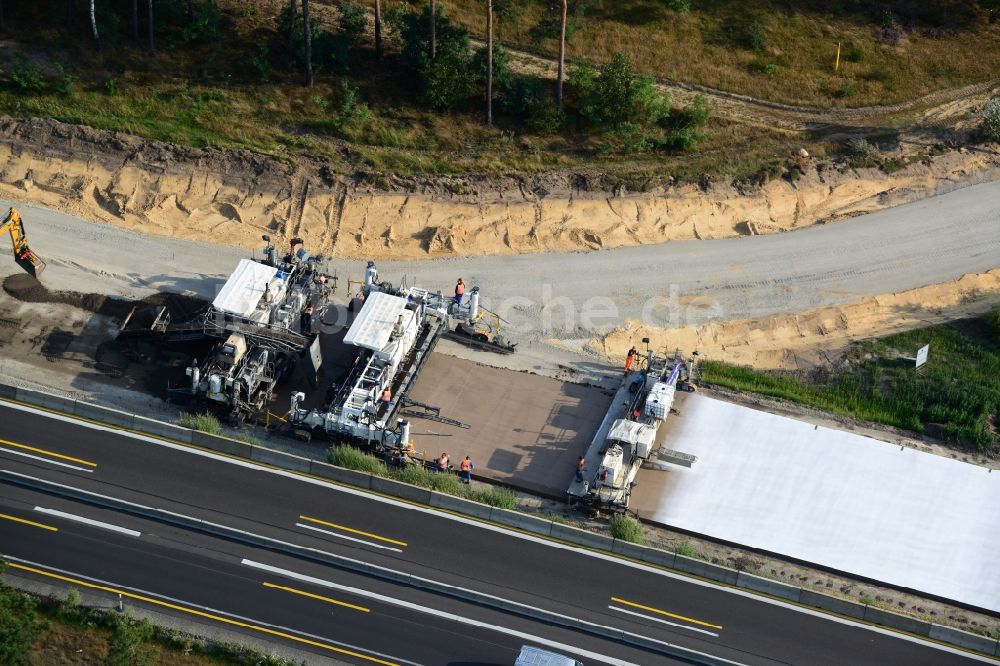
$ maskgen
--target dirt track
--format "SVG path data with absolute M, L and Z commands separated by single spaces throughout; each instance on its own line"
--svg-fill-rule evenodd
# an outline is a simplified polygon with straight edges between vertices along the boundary
M 698 344 L 712 349 L 713 357 L 769 365 L 786 365 L 804 349 L 838 349 L 857 335 L 875 335 L 930 321 L 943 307 L 984 308 L 1000 300 L 996 274 L 967 278 L 961 283 L 896 297 L 886 296 L 1000 268 L 1000 181 L 971 187 L 927 200 L 830 225 L 820 225 L 796 233 L 705 241 L 688 241 L 596 252 L 460 258 L 403 262 L 379 261 L 381 275 L 397 284 L 405 273 L 410 284 L 448 291 L 458 276 L 481 286 L 489 306 L 511 321 L 511 336 L 521 340 L 529 365 L 562 364 L 557 348 L 574 358 L 615 356 L 650 331 L 658 343 L 668 346 Z M 156 289 L 188 291 L 210 298 L 245 250 L 144 235 L 31 207 L 22 210 L 34 248 L 51 263 L 44 281 L 51 288 L 142 296 Z M 361 276 L 361 262 L 337 259 L 332 264 L 343 278 Z M 812 318 L 797 316 L 813 310 Z

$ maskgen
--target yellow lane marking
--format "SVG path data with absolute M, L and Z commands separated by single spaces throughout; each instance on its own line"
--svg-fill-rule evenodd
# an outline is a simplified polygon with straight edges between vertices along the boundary
M 298 519 L 333 528 L 351 533 L 360 535 L 379 540 L 384 542 L 406 547 L 407 543 L 348 527 L 306 516 L 300 515 Z
M 61 459 L 96 468 L 97 464 L 92 462 L 65 455 L 38 448 L 1 439 L 0 444 L 26 450 Z
M 58 531 L 58 528 L 40 523 L 25 519 L 5 514 L 0 514 L 0 518 L 36 527 L 55 532 Z
M 665 616 L 707 627 L 722 630 L 722 626 L 709 623 L 695 619 L 672 613 L 659 609 L 632 602 L 616 597 L 611 597 L 612 601 L 625 605 L 655 613 Z
M 294 594 L 326 602 L 332 604 L 368 613 L 370 609 L 365 607 L 341 601 L 327 597 L 288 587 L 270 583 L 264 582 L 264 587 L 281 590 Z
M 194 609 L 174 604 L 124 590 L 80 580 L 12 562 L 7 562 L 8 566 L 81 586 L 122 595 L 122 596 L 161 606 L 235 626 L 249 629 L 361 659 L 386 666 L 401 666 L 400 664 L 298 636 L 266 627 L 255 625 Z

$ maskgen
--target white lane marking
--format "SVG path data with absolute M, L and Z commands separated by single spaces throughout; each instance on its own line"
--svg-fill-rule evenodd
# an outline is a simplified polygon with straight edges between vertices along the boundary
M 680 628 L 686 629 L 715 637 L 719 637 L 719 634 L 706 630 L 672 622 L 663 619 L 657 618 L 640 613 L 618 607 L 609 604 L 608 609 L 617 611 L 645 619 Z
M 78 471 L 93 473 L 93 469 L 73 465 L 30 454 L 26 452 L 9 449 L 4 447 L 0 447 L 0 451 L 13 454 L 64 467 Z
M 4 555 L 3 559 L 54 572 L 66 576 L 79 578 L 88 582 L 106 586 L 118 588 L 141 595 L 152 597 L 179 605 L 241 621 L 246 623 L 297 635 L 339 647 L 365 653 L 410 666 L 423 666 L 418 663 L 372 650 L 368 648 L 346 643 L 281 625 L 271 624 L 264 621 L 202 605 L 197 604 L 181 599 L 138 588 L 123 585 L 87 576 L 82 574 L 11 556 Z M 8 571 L 4 575 L 17 575 L 17 572 Z M 24 573 L 30 576 L 30 571 Z
M 566 550 L 698 586 L 716 590 L 840 624 L 870 631 L 901 640 L 987 663 L 996 664 L 993 659 L 894 630 L 834 615 L 818 609 L 809 608 L 740 589 L 699 579 L 572 544 L 560 543 L 548 539 L 431 508 L 412 504 L 333 482 L 309 477 L 290 471 L 263 466 L 250 461 L 236 459 L 178 443 L 170 442 L 108 426 L 99 425 L 60 414 L 56 414 L 0 399 L 0 404 L 7 408 L 30 413 L 94 430 L 106 432 L 258 471 L 263 471 L 313 485 L 397 507 L 419 512 L 544 545 L 553 548 Z
M 633 663 L 541 637 L 509 628 L 475 620 L 470 618 L 380 594 L 375 592 L 340 584 L 265 564 L 243 559 L 242 563 L 246 566 L 314 585 L 337 590 L 350 594 L 366 598 L 473 627 L 487 629 L 580 656 L 614 666 L 635 666 Z
M 313 526 L 297 522 L 295 526 L 316 531 L 335 537 L 359 543 L 373 547 L 393 551 L 398 553 L 402 553 L 402 549 L 382 545 L 330 531 Z
M 135 537 L 141 537 L 141 532 L 88 518 L 52 509 L 36 506 L 33 509 L 38 512 L 59 517 L 76 522 L 120 533 Z

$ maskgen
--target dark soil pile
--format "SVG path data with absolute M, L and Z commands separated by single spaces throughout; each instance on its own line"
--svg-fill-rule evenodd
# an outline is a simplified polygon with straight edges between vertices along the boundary
M 117 298 L 95 293 L 87 293 L 68 291 L 51 291 L 34 277 L 23 272 L 6 277 L 3 282 L 3 290 L 12 297 L 25 302 L 66 304 L 91 312 L 111 317 L 124 318 L 136 306 L 166 306 L 173 321 L 184 321 L 209 305 L 206 301 L 196 297 L 166 292 L 155 294 L 138 301 Z

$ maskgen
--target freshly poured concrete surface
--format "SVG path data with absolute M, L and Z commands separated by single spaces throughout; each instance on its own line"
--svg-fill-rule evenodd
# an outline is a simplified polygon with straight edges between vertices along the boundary
M 412 438 L 418 451 L 425 451 L 430 458 L 447 452 L 456 469 L 464 456 L 470 455 L 475 465 L 475 474 L 511 484 L 516 487 L 544 494 L 562 496 L 575 472 L 577 458 L 584 454 L 610 403 L 611 397 L 599 389 L 526 373 L 483 366 L 470 361 L 435 353 L 431 356 L 410 393 L 410 398 L 440 407 L 442 415 L 472 425 L 468 430 L 424 419 L 410 417 Z
M 991 610 L 1000 612 L 1000 474 L 977 466 L 701 396 L 686 396 L 677 404 L 680 413 L 667 420 L 669 447 L 697 455 L 693 469 L 677 468 L 667 472 L 641 470 L 632 505 L 646 519 Z

